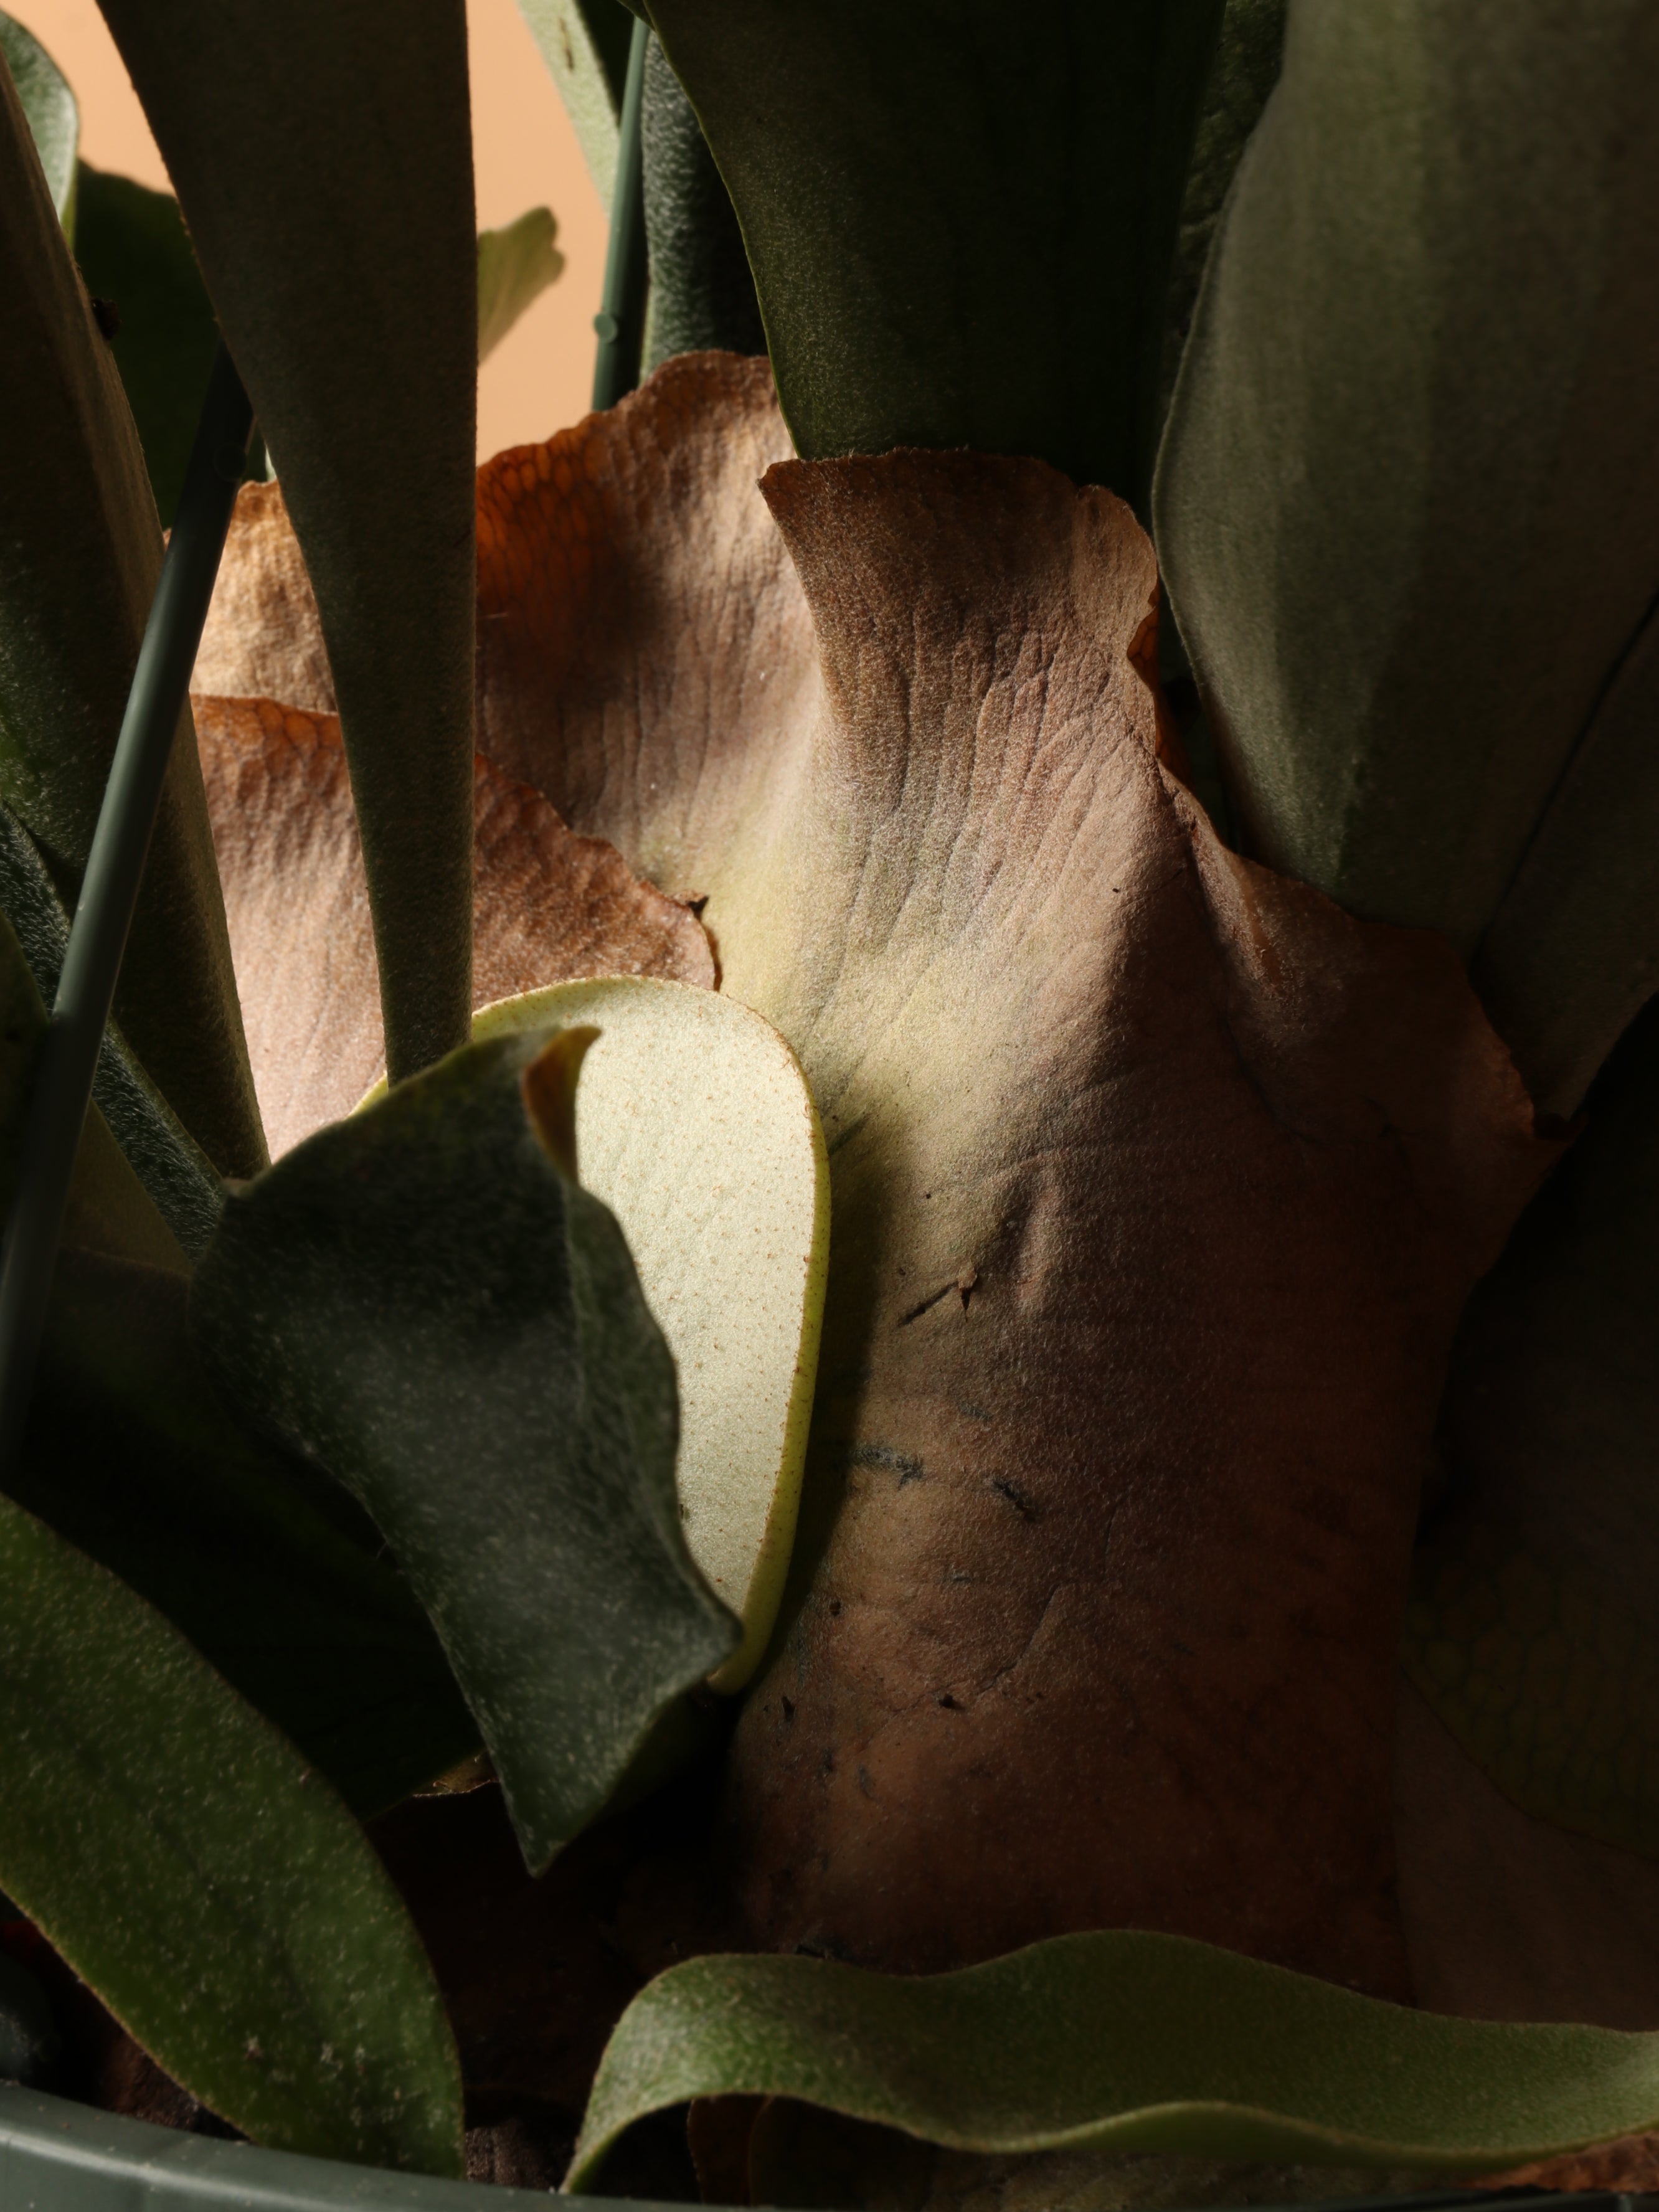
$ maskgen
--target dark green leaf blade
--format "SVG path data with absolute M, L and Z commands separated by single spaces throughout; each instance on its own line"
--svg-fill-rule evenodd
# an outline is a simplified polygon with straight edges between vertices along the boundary
M 1440 1454 L 1449 1490 L 1418 1553 L 1405 1644 L 1407 1670 L 1443 1721 L 1502 1791 L 1528 1812 L 1620 1846 L 1659 1857 L 1659 1531 L 1653 1511 L 1653 1470 L 1659 1462 L 1659 1362 L 1655 1359 L 1655 1316 L 1659 1314 L 1659 1000 L 1632 1025 L 1589 1096 L 1583 1132 L 1522 1218 L 1499 1263 L 1474 1291 L 1455 1345 L 1440 1420 Z
M 183 1632 L 225 1679 L 283 1732 L 362 1817 L 385 1810 L 477 1749 L 479 1735 L 428 1621 L 361 1509 L 322 1471 L 239 1425 L 185 1342 L 185 1281 L 82 1253 L 61 1255 L 32 1420 L 9 1494 L 86 1553 L 118 1576 Z
M 122 1154 L 94 1104 L 87 1114 L 74 1167 L 62 1232 L 66 1243 L 131 1260 L 156 1269 L 182 1273 L 185 1261 L 181 1248 Z M 17 939 L 3 914 L 0 914 L 0 1222 L 9 1212 L 19 1175 L 31 1091 L 47 1028 L 46 1012 Z
M 813 0 L 781 9 L 766 0 L 652 0 L 651 17 L 702 123 L 742 223 L 785 415 L 803 458 L 883 452 L 908 444 L 1041 455 L 1079 481 L 1103 483 L 1144 505 L 1156 429 L 1166 295 L 1194 126 L 1223 10 L 1218 0 L 1045 0 L 1018 15 L 989 0 L 957 6 Z
M 0 450 L 0 795 L 34 836 L 65 901 L 76 895 L 161 562 L 161 540 L 141 452 L 118 378 L 61 234 L 9 76 L 0 71 L 0 297 L 5 301 L 5 342 L 0 345 L 0 420 L 12 427 Z M 265 1156 L 241 1023 L 192 726 L 187 712 L 180 720 L 114 1008 L 124 1030 L 179 1119 L 222 1172 L 255 1173 Z
M 1659 2117 L 1659 2037 L 1577 2027 L 1497 2025 L 1420 2013 L 1187 1939 L 1133 1931 L 1064 1936 L 953 1974 L 897 1978 L 805 1958 L 709 1957 L 670 1969 L 636 1998 L 615 2030 L 594 2084 L 567 2188 L 591 2189 L 607 2151 L 635 2119 L 698 2096 L 782 2095 L 962 2150 L 1012 2153 L 1068 2146 L 1482 2173 L 1655 2124 Z
M 466 1040 L 470 1015 L 477 279 L 465 9 L 461 0 L 293 0 L 275 14 L 260 0 L 100 0 L 176 186 L 220 325 L 253 402 L 313 584 L 334 680 L 363 846 L 391 1069 L 397 1080 Z
M 1191 322 L 1201 279 L 1223 205 L 1244 149 L 1279 76 L 1288 0 L 1226 0 L 1218 45 L 1203 95 L 1181 211 L 1168 299 L 1159 416 L 1161 431 Z
M 1659 335 L 1659 144 L 1649 126 L 1649 94 L 1659 65 L 1659 19 L 1632 0 L 1581 17 L 1535 0 L 1447 9 L 1421 0 L 1342 8 L 1292 7 L 1280 82 L 1241 165 L 1207 274 L 1161 456 L 1155 513 L 1160 559 L 1253 851 L 1368 917 L 1441 928 L 1466 952 L 1527 1078 L 1551 1109 L 1567 1111 L 1639 1000 L 1639 969 L 1655 973 L 1654 755 L 1639 709 L 1620 764 L 1568 841 L 1581 896 L 1482 948 L 1553 794 L 1659 588 L 1659 387 L 1648 372 Z
M 141 441 L 159 515 L 165 526 L 172 523 L 220 335 L 176 200 L 168 193 L 149 190 L 128 177 L 106 173 L 81 163 L 77 191 L 76 257 L 90 292 L 114 305 L 119 325 L 109 343 Z
M 73 92 L 47 52 L 23 25 L 0 11 L 0 63 L 9 68 L 25 114 L 55 210 L 65 229 L 72 231 L 80 115 Z
M 404 1909 L 366 1838 L 326 1785 L 155 1611 L 14 1504 L 0 1504 L 0 1883 L 138 2039 L 196 2097 L 259 2142 L 325 2156 L 455 2175 L 461 2171 L 461 2097 L 455 2050 L 429 1966 Z
M 191 1290 L 191 1330 L 228 1389 L 343 1480 L 373 1515 L 435 1625 L 496 1765 L 528 1864 L 536 1871 L 600 1808 L 657 1717 L 674 1696 L 709 1674 L 738 1641 L 737 1626 L 699 1578 L 681 1536 L 673 1481 L 676 1411 L 672 1368 L 612 1216 L 556 1167 L 532 1127 L 522 1087 L 548 1040 L 534 1032 L 470 1047 L 365 1111 L 303 1143 L 228 1206 Z
M 738 221 L 690 101 L 654 37 L 646 58 L 641 121 L 644 202 L 650 273 L 646 370 L 678 353 L 714 349 L 758 356 L 768 347 Z
M 221 1180 L 143 1070 L 116 1023 L 107 1029 L 94 1087 L 94 1100 L 125 1158 L 187 1256 L 198 1256 L 216 1222 L 223 1195 Z M 49 1006 L 55 997 L 68 940 L 69 917 L 35 843 L 9 809 L 0 804 L 0 912 L 10 922 L 41 1000 Z

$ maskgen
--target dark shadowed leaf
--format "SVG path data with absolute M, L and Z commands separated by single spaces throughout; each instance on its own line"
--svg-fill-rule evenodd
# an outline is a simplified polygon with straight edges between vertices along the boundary
M 0 1953 L 0 2081 L 27 2082 L 49 2064 L 59 2049 L 59 2039 L 48 2001 L 36 1978 L 12 1959 Z
M 94 1087 L 94 1100 L 131 1168 L 187 1256 L 198 1256 L 217 1219 L 223 1189 L 219 1176 L 150 1080 L 116 1024 L 108 1024 Z M 0 911 L 12 927 L 41 1000 L 49 1006 L 55 996 L 68 939 L 69 917 L 33 840 L 9 809 L 0 805 Z
M 1179 1937 L 1115 1931 L 1062 1937 L 956 1973 L 917 1978 L 878 1975 L 828 1961 L 798 1958 L 707 1957 L 670 1970 L 635 1999 L 616 2029 L 596 2080 L 567 2187 L 592 2188 L 611 2148 L 635 2121 L 697 2096 L 784 2096 L 945 2146 L 983 2152 L 1022 2152 L 1069 2146 L 1479 2173 L 1659 2122 L 1659 2039 L 1583 2027 L 1501 2025 L 1435 2017 Z
M 73 233 L 76 149 L 79 126 L 78 109 L 71 88 L 45 48 L 21 23 L 0 12 L 0 62 L 9 69 L 54 205 L 65 229 Z
M 228 1205 L 191 1290 L 191 1333 L 235 1395 L 328 1467 L 369 1509 L 435 1624 L 496 1765 L 528 1864 L 537 1870 L 598 1811 L 663 1707 L 719 1664 L 738 1641 L 737 1626 L 696 1574 L 680 1531 L 673 1477 L 677 1420 L 673 1369 L 612 1216 L 555 1164 L 560 1124 L 569 1129 L 579 1034 L 530 1033 L 469 1048 L 353 1119 L 319 1132 Z
M 621 106 L 631 35 L 630 14 L 615 0 L 520 0 L 520 9 L 558 88 L 605 206 L 609 207 L 614 182 Z
M 647 54 L 641 113 L 644 198 L 650 267 L 650 297 L 646 367 L 648 371 L 674 354 L 713 349 L 753 356 L 766 352 L 765 335 L 738 222 L 691 104 L 654 38 Z
M 158 512 L 164 526 L 171 526 L 217 344 L 219 332 L 177 203 L 170 194 L 149 189 L 129 178 L 104 173 L 81 164 L 75 242 L 76 257 L 90 292 L 112 305 L 118 322 L 110 346 L 142 442 Z
M 95 1104 L 88 1110 L 76 1161 L 63 1229 L 65 1243 L 182 1273 L 185 1261 L 180 1247 L 118 1148 Z M 0 1222 L 9 1211 L 23 1145 L 30 1095 L 47 1024 L 46 1012 L 15 934 L 0 914 Z
M 479 1735 L 430 1626 L 368 1518 L 333 1480 L 267 1437 L 249 1435 L 211 1382 L 186 1341 L 184 1279 L 80 1253 L 62 1255 L 30 1429 L 9 1494 L 136 1589 L 181 1630 L 225 1678 L 287 1735 L 361 1815 L 384 1810 L 476 1749 Z
M 1243 153 L 1279 72 L 1287 0 L 1226 0 L 1217 48 L 1206 85 L 1182 201 L 1168 300 L 1159 414 L 1161 422 L 1167 410 L 1220 211 Z
M 1613 1042 L 1654 987 L 1659 959 L 1659 773 L 1650 742 L 1659 666 L 1645 630 L 1659 575 L 1659 387 L 1649 370 L 1659 335 L 1659 141 L 1648 125 L 1659 20 L 1640 0 L 1616 0 L 1589 17 L 1540 0 L 1487 0 L 1451 11 L 1428 0 L 1373 0 L 1350 8 L 1292 7 L 1279 85 L 1245 155 L 1210 263 L 1161 458 L 1156 521 L 1163 566 L 1251 849 L 1366 916 L 1438 927 L 1456 941 L 1534 1094 L 1551 1110 L 1571 1111 Z
M 0 796 L 31 831 L 66 902 L 77 892 L 160 565 L 162 543 L 139 445 L 115 368 L 65 244 L 9 77 L 0 71 L 0 298 L 5 301 L 0 383 Z M 181 716 L 114 1008 L 126 1036 L 191 1134 L 222 1172 L 252 1174 L 265 1157 L 245 1048 L 191 724 Z
M 253 401 L 313 582 L 341 713 L 363 843 L 392 1073 L 400 1079 L 465 1039 L 469 1028 L 477 283 L 465 14 L 462 0 L 293 0 L 275 16 L 261 0 L 180 0 L 160 11 L 143 0 L 101 0 L 173 178 L 222 328 Z
M 764 0 L 652 0 L 651 16 L 702 125 L 743 225 L 786 418 L 803 457 L 880 453 L 906 443 L 1040 455 L 1073 476 L 1144 501 L 1155 432 L 1166 299 L 1194 129 L 1222 14 L 1221 0 L 1044 0 L 1012 17 L 996 0 L 894 8 L 878 0 L 811 0 L 782 9 Z
M 191 2094 L 260 2142 L 366 2163 L 459 2174 L 461 2087 L 453 2039 L 420 1940 L 371 1846 L 329 1787 L 155 1611 L 14 1503 L 0 1500 L 0 1884 L 137 2039 Z
M 1498 1266 L 1474 1291 L 1455 1350 L 1442 1417 L 1442 1449 L 1452 1487 L 1443 1512 L 1419 1551 L 1406 1648 L 1412 1680 L 1504 1794 L 1527 1811 L 1626 1848 L 1659 1856 L 1659 1534 L 1653 1511 L 1653 1471 L 1659 1460 L 1659 1373 L 1653 1317 L 1659 1313 L 1659 1003 L 1654 1004 L 1621 1043 L 1588 1101 L 1586 1128 L 1518 1226 Z

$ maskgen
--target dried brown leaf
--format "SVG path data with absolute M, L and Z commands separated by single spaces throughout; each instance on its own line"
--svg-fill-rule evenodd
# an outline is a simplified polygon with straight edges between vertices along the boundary
M 351 1109 L 384 1068 L 384 1042 L 361 851 L 337 719 L 263 700 L 198 696 L 194 702 L 208 798 L 253 1072 L 273 1156 Z M 612 847 L 570 833 L 540 793 L 513 782 L 480 759 L 475 766 L 475 1006 L 571 977 L 623 973 L 659 975 L 712 987 L 715 975 L 707 939 L 692 913 L 634 876 Z
M 278 483 L 243 484 L 238 496 L 192 675 L 191 690 L 211 696 L 264 697 L 315 713 L 334 714 L 336 699 L 314 593 Z
M 482 741 L 568 815 L 678 890 L 703 891 L 727 990 L 772 1019 L 801 1055 L 825 1122 L 836 1185 L 831 1287 L 793 1617 L 738 1727 L 730 1802 L 733 1856 L 756 1940 L 914 1968 L 985 1956 L 1063 1929 L 1125 1923 L 1178 1929 L 1374 1989 L 1404 1990 L 1389 1806 L 1395 1656 L 1415 1511 L 1450 1334 L 1463 1298 L 1550 1161 L 1520 1084 L 1443 941 L 1353 921 L 1318 895 L 1230 856 L 1164 759 L 1146 665 L 1155 580 L 1151 550 L 1126 507 L 1034 462 L 921 453 L 772 468 L 764 484 L 795 578 L 744 480 L 773 434 L 769 392 L 749 364 L 673 362 L 624 406 L 484 472 Z

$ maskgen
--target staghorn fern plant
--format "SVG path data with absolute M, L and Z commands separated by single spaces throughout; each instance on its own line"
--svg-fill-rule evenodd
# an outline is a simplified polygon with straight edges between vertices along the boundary
M 1048 0 L 1030 11 L 848 0 L 524 0 L 615 219 L 599 375 L 614 405 L 472 473 L 474 362 L 557 266 L 548 211 L 475 239 L 460 0 L 102 1 L 179 191 L 179 206 L 76 166 L 72 95 L 18 26 L 0 87 L 0 957 L 10 1185 L 168 520 L 198 527 L 184 454 L 221 331 L 260 426 L 176 735 L 0 1510 L 0 1861 L 12 2068 L 131 2107 L 364 2163 L 781 2204 L 1229 2201 L 1538 2170 L 1642 2178 L 1658 2100 L 1659 1794 L 1653 1759 L 1655 830 L 1646 688 L 1658 554 L 1654 21 L 1632 1 Z

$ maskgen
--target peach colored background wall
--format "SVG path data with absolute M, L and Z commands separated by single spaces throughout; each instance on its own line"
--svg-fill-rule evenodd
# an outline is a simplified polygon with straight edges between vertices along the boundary
M 482 227 L 495 227 L 537 204 L 552 207 L 567 264 L 563 275 L 532 308 L 481 371 L 479 395 L 479 458 L 512 444 L 541 439 L 588 411 L 594 344 L 592 321 L 599 302 L 606 235 L 605 214 L 558 96 L 514 0 L 467 0 L 478 216 Z M 91 164 L 166 189 L 166 172 L 95 0 L 6 0 L 7 9 L 46 46 L 76 90 L 82 113 L 82 153 Z

